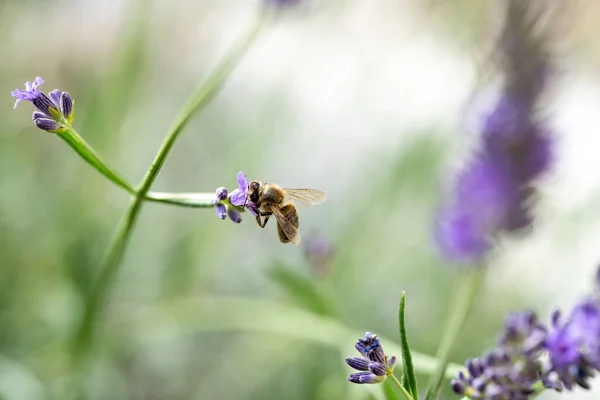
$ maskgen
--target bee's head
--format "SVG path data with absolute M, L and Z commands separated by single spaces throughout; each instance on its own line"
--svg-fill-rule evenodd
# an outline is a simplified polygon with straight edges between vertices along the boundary
M 248 189 L 248 199 L 251 203 L 255 203 L 256 205 L 259 201 L 260 191 L 262 184 L 258 181 L 253 181 L 249 184 Z

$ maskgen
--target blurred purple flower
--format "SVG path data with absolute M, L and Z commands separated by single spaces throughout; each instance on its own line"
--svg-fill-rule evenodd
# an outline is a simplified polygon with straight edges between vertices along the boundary
M 14 107 L 15 110 L 21 100 L 31 101 L 38 110 L 34 112 L 32 118 L 37 127 L 43 130 L 51 132 L 60 132 L 66 129 L 66 124 L 71 124 L 74 117 L 74 102 L 68 93 L 56 89 L 50 92 L 49 96 L 39 91 L 38 87 L 45 82 L 41 77 L 36 77 L 32 83 L 28 81 L 25 84 L 25 90 L 20 89 L 16 89 L 10 93 L 16 100 Z
M 315 273 L 319 276 L 322 277 L 326 275 L 330 272 L 330 265 L 334 254 L 334 250 L 331 241 L 322 236 L 312 235 L 307 238 L 304 242 L 304 251 L 306 259 L 313 268 Z
M 348 376 L 348 380 L 353 383 L 362 384 L 369 384 L 380 383 L 386 380 L 388 376 L 392 374 L 396 363 L 396 356 L 388 358 L 384 352 L 377 335 L 367 332 L 364 338 L 359 338 L 355 347 L 363 357 L 350 357 L 346 358 L 346 362 L 350 367 L 362 372 L 353 373 Z
M 507 317 L 496 348 L 482 357 L 468 360 L 465 365 L 468 372 L 461 372 L 451 385 L 455 393 L 475 399 L 528 399 L 540 383 L 546 388 L 558 391 L 571 390 L 577 387 L 590 388 L 590 378 L 600 371 L 600 300 L 591 296 L 583 300 L 573 308 L 567 318 L 563 318 L 557 310 L 552 315 L 550 328 L 539 322 L 535 314 L 531 312 L 512 313 Z
M 536 113 L 537 100 L 541 96 L 547 77 L 533 80 L 534 72 L 548 71 L 548 59 L 543 50 L 541 41 L 534 35 L 532 27 L 539 20 L 530 3 L 517 0 L 507 0 L 507 17 L 498 52 L 509 61 L 504 70 L 505 86 L 494 107 L 483 115 L 480 136 L 480 146 L 468 164 L 456 176 L 450 201 L 443 205 L 438 215 L 435 237 L 442 254 L 449 259 L 461 262 L 470 262 L 480 259 L 492 248 L 493 239 L 500 234 L 512 233 L 532 225 L 533 219 L 531 208 L 536 180 L 549 171 L 553 162 L 553 135 Z

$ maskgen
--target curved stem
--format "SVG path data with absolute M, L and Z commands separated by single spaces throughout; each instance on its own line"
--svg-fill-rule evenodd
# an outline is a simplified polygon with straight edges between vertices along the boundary
M 177 117 L 173 125 L 162 144 L 155 158 L 140 185 L 138 193 L 144 196 L 156 178 L 166 159 L 175 141 L 181 132 L 183 128 L 196 111 L 202 108 L 209 103 L 242 56 L 254 41 L 262 29 L 267 19 L 265 14 L 261 14 L 256 23 L 243 38 L 243 39 L 233 46 L 229 53 L 223 58 L 217 67 L 209 76 L 206 81 L 199 86 L 188 99 Z
M 444 335 L 438 347 L 436 357 L 438 360 L 438 366 L 435 373 L 431 377 L 428 390 L 426 396 L 426 400 L 434 400 L 438 398 L 441 387 L 452 350 L 464 327 L 478 295 L 485 272 L 485 268 L 466 270 L 459 279 L 457 286 L 450 303 L 450 313 L 444 331 Z
M 121 173 L 103 161 L 102 159 L 95 151 L 72 127 L 68 127 L 66 131 L 57 134 L 60 137 L 72 147 L 84 160 L 114 183 L 131 194 L 135 194 L 135 190 L 131 184 L 123 177 Z
M 406 399 L 409 400 L 414 400 L 412 397 L 399 381 L 395 376 L 396 375 L 391 374 L 389 377 L 396 385 L 402 392 Z
M 234 45 L 204 82 L 195 90 L 186 103 L 166 137 L 155 158 L 130 202 L 128 209 L 121 220 L 104 257 L 100 267 L 100 272 L 95 285 L 87 302 L 83 319 L 78 331 L 74 349 L 74 366 L 78 368 L 93 346 L 96 328 L 99 318 L 99 311 L 105 300 L 118 272 L 125 249 L 141 208 L 142 203 L 145 198 L 163 202 L 170 202 L 164 198 L 148 196 L 148 191 L 156 178 L 178 136 L 193 114 L 199 111 L 206 106 L 218 91 L 235 66 L 255 40 L 265 24 L 266 17 L 261 14 L 249 32 L 244 35 L 241 40 Z

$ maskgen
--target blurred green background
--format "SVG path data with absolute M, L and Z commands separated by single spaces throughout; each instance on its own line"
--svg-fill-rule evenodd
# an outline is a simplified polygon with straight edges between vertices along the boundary
M 408 333 L 414 352 L 435 354 L 456 271 L 436 254 L 431 231 L 444 186 L 476 137 L 468 109 L 473 99 L 493 85 L 495 72 L 488 59 L 499 18 L 494 2 L 426 0 L 314 1 L 290 11 L 263 35 L 244 58 L 213 103 L 191 121 L 176 144 L 153 190 L 212 192 L 219 186 L 236 187 L 236 172 L 289 187 L 313 187 L 327 191 L 330 199 L 319 207 L 300 210 L 303 240 L 327 240 L 335 250 L 324 265 L 307 256 L 305 247 L 279 244 L 274 224 L 261 231 L 249 217 L 240 225 L 216 219 L 214 212 L 145 203 L 102 320 L 101 335 L 86 389 L 92 399 L 382 399 L 380 388 L 348 384 L 344 357 L 353 355 L 356 337 L 368 330 L 384 337 L 384 349 L 397 342 L 397 306 L 402 289 L 408 293 Z M 175 116 L 191 90 L 254 18 L 259 1 L 209 0 L 152 1 L 0 0 L 0 116 L 0 398 L 8 400 L 65 399 L 70 376 L 69 356 L 84 300 L 97 276 L 100 260 L 129 197 L 92 169 L 55 136 L 35 129 L 28 102 L 13 111 L 10 91 L 37 76 L 45 78 L 44 92 L 59 86 L 76 99 L 76 130 L 134 183 L 141 179 Z M 511 309 L 533 308 L 544 314 L 555 306 L 569 306 L 588 290 L 596 263 L 600 260 L 600 136 L 596 132 L 600 127 L 600 3 L 572 1 L 553 32 L 560 75 L 548 99 L 548 117 L 556 128 L 558 161 L 554 172 L 542 185 L 536 227 L 529 237 L 504 242 L 492 263 L 484 295 L 452 360 L 459 363 L 493 345 L 504 315 Z M 599 391 L 561 396 L 597 399 Z M 420 375 L 421 386 L 429 376 Z

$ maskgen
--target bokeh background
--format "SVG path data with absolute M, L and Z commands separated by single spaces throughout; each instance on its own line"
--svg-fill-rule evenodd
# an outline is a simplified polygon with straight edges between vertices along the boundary
M 334 250 L 325 260 L 307 256 L 306 246 L 280 245 L 273 225 L 261 231 L 249 217 L 240 225 L 218 220 L 212 211 L 145 203 L 102 320 L 101 337 L 86 384 L 92 399 L 382 399 L 380 388 L 349 385 L 344 357 L 354 354 L 355 337 L 368 330 L 385 337 L 384 347 L 396 350 L 398 297 L 404 289 L 408 297 L 408 330 L 414 352 L 434 355 L 457 271 L 437 255 L 431 239 L 436 208 L 443 198 L 444 187 L 476 138 L 472 110 L 492 87 L 496 73 L 489 57 L 500 18 L 491 0 L 313 0 L 291 10 L 265 32 L 236 69 L 214 102 L 192 120 L 173 150 L 153 190 L 212 192 L 219 186 L 236 187 L 236 173 L 290 187 L 315 187 L 330 194 L 325 205 L 300 210 L 304 243 L 327 242 Z M 39 75 L 45 79 L 44 91 L 59 87 L 76 98 L 76 128 L 106 159 L 136 183 L 143 175 L 180 107 L 198 80 L 208 73 L 235 38 L 252 23 L 259 1 L 221 0 L 14 0 L 0 0 L 0 259 L 0 398 L 8 400 L 64 399 L 71 374 L 69 356 L 85 297 L 96 277 L 102 255 L 129 197 L 88 166 L 57 137 L 36 129 L 31 122 L 31 107 L 27 102 L 14 111 L 10 91 Z M 554 45 L 560 72 L 547 99 L 548 117 L 557 132 L 557 166 L 542 184 L 535 227 L 529 236 L 504 242 L 493 259 L 484 294 L 452 359 L 457 363 L 492 346 L 506 311 L 531 307 L 544 315 L 555 306 L 569 307 L 590 289 L 596 264 L 600 261 L 600 44 L 600 3 L 571 0 L 555 29 Z M 598 398 L 598 390 L 561 396 L 565 398 Z

